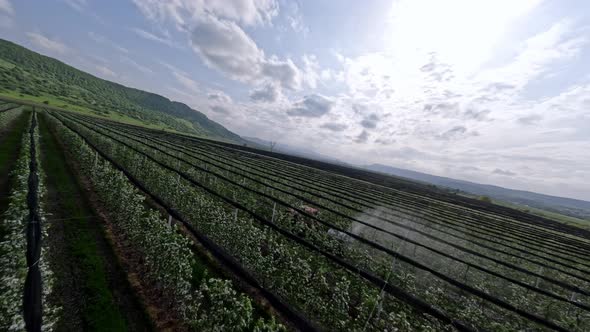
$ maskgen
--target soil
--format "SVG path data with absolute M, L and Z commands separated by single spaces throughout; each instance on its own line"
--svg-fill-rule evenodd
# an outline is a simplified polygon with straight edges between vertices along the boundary
M 107 222 L 93 207 L 86 193 L 77 178 L 72 159 L 67 157 L 57 137 L 47 124 L 45 118 L 41 114 L 39 123 L 42 166 L 46 176 L 45 181 L 47 194 L 44 200 L 47 216 L 48 244 L 51 267 L 56 274 L 57 283 L 54 287 L 54 295 L 50 300 L 63 307 L 62 312 L 63 319 L 56 325 L 56 331 L 85 331 L 89 330 L 130 331 L 152 331 L 151 323 L 130 284 L 126 273 L 119 263 L 119 259 L 112 247 L 104 227 Z

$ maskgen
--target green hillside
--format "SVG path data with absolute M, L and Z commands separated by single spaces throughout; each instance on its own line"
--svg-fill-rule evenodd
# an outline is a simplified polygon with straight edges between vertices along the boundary
M 8 41 L 0 39 L 0 94 L 47 103 L 54 106 L 74 105 L 100 115 L 112 117 L 127 117 L 149 126 L 169 129 L 192 134 L 237 142 L 242 142 L 241 138 L 221 125 L 209 119 L 203 114 L 182 103 L 172 101 L 160 95 L 128 87 L 95 77 L 52 58 L 44 56 Z

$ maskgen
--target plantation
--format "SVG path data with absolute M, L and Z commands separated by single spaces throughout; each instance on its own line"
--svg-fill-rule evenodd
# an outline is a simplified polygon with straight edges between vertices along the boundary
M 582 229 L 496 205 L 446 193 L 405 180 L 336 165 L 190 136 L 141 127 L 53 108 L 2 101 L 0 108 L 0 138 L 20 137 L 18 149 L 7 150 L 1 170 L 8 181 L 1 194 L 9 198 L 3 209 L 0 237 L 0 330 L 132 330 L 257 331 L 312 330 L 358 331 L 515 331 L 524 330 L 589 331 L 590 327 L 590 233 Z

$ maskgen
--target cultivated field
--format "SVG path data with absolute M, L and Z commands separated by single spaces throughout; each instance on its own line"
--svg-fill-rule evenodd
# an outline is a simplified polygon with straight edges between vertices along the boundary
M 0 331 L 42 327 L 46 330 L 162 330 L 276 331 L 285 330 L 375 331 L 534 331 L 539 330 L 590 331 L 590 232 L 516 210 L 445 193 L 429 187 L 380 174 L 189 136 L 130 125 L 68 111 L 0 102 L 0 212 L 4 213 L 0 227 Z

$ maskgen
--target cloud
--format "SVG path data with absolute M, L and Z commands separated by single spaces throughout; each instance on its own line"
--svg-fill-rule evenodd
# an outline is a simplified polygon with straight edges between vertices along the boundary
M 500 93 L 507 90 L 512 90 L 516 88 L 516 86 L 511 84 L 499 82 L 495 82 L 497 83 L 492 83 L 487 86 L 486 89 L 488 92 L 495 93 Z
M 332 131 L 339 132 L 346 130 L 348 127 L 348 126 L 344 124 L 331 122 L 328 122 L 321 125 L 320 128 L 327 129 Z
M 218 71 L 234 80 L 257 85 L 271 83 L 282 89 L 295 90 L 301 89 L 304 77 L 303 73 L 290 58 L 282 59 L 274 55 L 267 55 L 244 30 L 242 26 L 254 26 L 270 24 L 272 20 L 278 13 L 279 7 L 277 2 L 273 0 L 246 0 L 216 1 L 206 0 L 188 1 L 180 0 L 165 3 L 148 0 L 134 0 L 135 4 L 148 19 L 162 24 L 167 22 L 173 24 L 180 31 L 188 33 L 191 48 L 198 54 L 205 65 Z M 135 27 L 135 32 L 142 37 L 162 43 L 169 43 L 168 39 L 163 38 Z M 315 84 L 314 79 L 306 81 Z
M 95 68 L 98 72 L 104 76 L 114 77 L 118 77 L 118 75 L 113 71 L 111 69 L 104 65 L 96 65 Z
M 279 4 L 274 0 L 228 0 L 224 1 L 208 0 L 181 0 L 169 1 L 139 0 L 132 0 L 138 9 L 149 19 L 163 23 L 169 21 L 181 27 L 188 25 L 193 18 L 202 16 L 208 14 L 221 18 L 237 22 L 249 26 L 262 25 L 269 24 L 279 11 Z
M 375 143 L 383 145 L 390 145 L 396 143 L 396 141 L 395 139 L 387 138 L 379 138 L 375 140 Z
M 184 87 L 190 91 L 188 92 L 194 92 L 199 90 L 199 84 L 195 81 L 188 77 L 185 73 L 177 71 L 173 71 L 172 74 L 175 78 L 177 82 L 181 84 Z
M 463 113 L 463 117 L 468 120 L 483 121 L 488 120 L 488 115 L 492 112 L 489 110 L 485 110 L 477 111 L 473 109 L 469 109 Z
M 330 112 L 333 106 L 333 102 L 325 97 L 317 94 L 314 94 L 306 96 L 301 100 L 296 102 L 291 109 L 287 111 L 288 116 L 305 117 L 320 117 Z
M 216 113 L 223 114 L 229 114 L 229 110 L 225 107 L 218 105 L 212 105 L 214 106 L 210 106 L 210 110 Z
M 266 57 L 263 51 L 259 49 L 255 42 L 234 22 L 220 19 L 209 14 L 196 20 L 191 33 L 191 45 L 207 66 L 214 68 L 236 80 L 253 83 L 265 81 L 272 81 L 287 89 L 297 89 L 302 85 L 299 70 L 290 59 L 281 60 L 274 56 Z
M 4 12 L 6 14 L 10 16 L 13 16 L 15 13 L 14 9 L 12 5 L 9 0 L 0 0 L 0 12 Z
M 130 58 L 126 56 L 121 56 L 121 60 L 122 62 L 130 65 L 135 68 L 142 73 L 150 75 L 154 73 L 155 72 L 151 69 L 138 63 Z
M 278 100 L 280 96 L 280 91 L 275 84 L 267 84 L 261 88 L 252 90 L 249 95 L 251 100 L 257 102 L 265 102 L 272 103 Z
M 517 119 L 517 122 L 522 125 L 533 125 L 537 123 L 542 120 L 542 116 L 535 114 L 531 114 L 533 115 L 530 115 L 523 117 Z
M 153 41 L 175 48 L 181 48 L 181 47 L 172 41 L 164 37 L 159 36 L 152 33 L 139 28 L 133 27 L 135 28 L 131 28 L 131 32 L 132 30 L 138 36 L 147 40 Z
M 94 41 L 111 47 L 121 52 L 122 53 L 128 54 L 129 50 L 128 49 L 118 45 L 107 38 L 99 34 L 92 32 L 88 32 L 88 36 Z
M 33 32 L 28 32 L 26 34 L 31 42 L 36 46 L 51 52 L 63 55 L 70 51 L 68 47 L 64 44 L 56 40 L 51 39 L 39 33 Z
M 88 3 L 87 4 L 87 0 L 61 0 L 71 7 L 76 10 L 80 12 L 81 12 L 84 10 Z
M 300 20 L 281 3 L 281 16 L 277 18 L 279 6 L 264 15 L 248 6 L 243 12 L 235 11 L 237 1 L 211 3 L 204 0 L 155 1 L 134 1 L 155 27 L 170 26 L 187 36 L 196 59 L 226 77 L 243 83 L 240 96 L 246 89 L 251 100 L 221 107 L 232 112 L 223 124 L 236 131 L 301 146 L 313 145 L 318 151 L 355 162 L 379 162 L 402 165 L 434 174 L 485 182 L 491 179 L 499 185 L 522 186 L 526 177 L 531 188 L 549 188 L 547 184 L 567 183 L 588 195 L 590 189 L 580 189 L 580 179 L 588 179 L 590 166 L 584 147 L 590 142 L 590 127 L 588 78 L 583 75 L 568 76 L 577 71 L 587 49 L 587 29 L 579 26 L 580 21 L 562 21 L 523 15 L 537 15 L 534 9 L 540 1 L 522 1 L 500 0 L 486 3 L 464 1 L 428 2 L 424 0 L 395 1 L 392 7 L 400 8 L 384 26 L 385 33 L 367 47 L 352 36 L 335 35 L 325 46 L 327 51 L 312 55 L 306 45 L 286 45 L 300 51 L 271 52 L 276 34 L 299 29 Z M 504 170 L 508 164 L 518 178 L 490 174 L 495 169 Z M 539 23 L 530 29 L 521 30 L 517 24 L 532 21 Z M 203 109 L 208 109 L 210 103 L 224 103 L 216 99 L 209 101 L 205 93 Z M 335 57 L 329 59 L 330 68 L 320 68 L 326 56 Z M 360 45 L 365 51 L 345 46 L 342 42 Z M 330 102 L 315 103 L 314 93 Z M 476 169 L 462 169 L 462 165 L 477 165 Z M 375 24 L 381 24 L 378 17 L 371 17 Z M 344 31 L 352 26 L 342 21 Z M 567 87 L 575 80 L 579 87 Z M 560 76 L 549 81 L 550 75 Z M 447 24 L 450 16 L 454 24 Z
M 207 98 L 208 100 L 216 102 L 231 103 L 232 101 L 231 97 L 224 93 L 224 92 L 215 90 L 217 91 L 212 91 L 207 94 Z
M 302 59 L 304 64 L 303 69 L 303 80 L 310 88 L 314 89 L 317 87 L 317 83 L 320 79 L 321 72 L 319 64 L 316 55 L 309 55 L 305 54 Z
M 363 130 L 354 140 L 354 142 L 359 143 L 365 143 L 368 141 L 369 137 L 369 133 L 365 130 Z
M 196 24 L 192 31 L 191 40 L 193 47 L 201 56 L 208 66 L 213 67 L 219 70 L 227 73 L 238 79 L 250 79 L 255 76 L 260 69 L 259 65 L 264 53 L 258 49 L 256 44 L 238 25 L 232 22 L 220 20 L 210 15 L 208 15 Z
M 467 132 L 467 128 L 463 126 L 456 126 L 444 132 L 437 136 L 440 139 L 445 140 L 449 140 L 458 138 L 462 136 Z
M 375 129 L 377 126 L 378 121 L 380 120 L 378 115 L 376 113 L 372 113 L 360 122 L 360 124 L 363 128 L 368 129 Z
M 301 85 L 301 75 L 299 70 L 292 61 L 291 59 L 281 60 L 274 56 L 267 59 L 263 59 L 261 63 L 262 70 L 261 73 L 263 77 L 267 77 L 273 81 L 277 82 L 284 88 L 295 90 L 299 89 Z
M 513 176 L 517 175 L 517 174 L 508 170 L 504 170 L 496 168 L 492 173 L 504 176 Z

